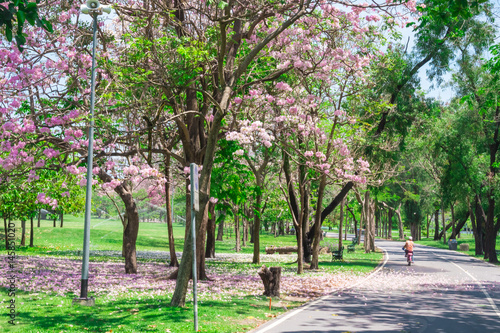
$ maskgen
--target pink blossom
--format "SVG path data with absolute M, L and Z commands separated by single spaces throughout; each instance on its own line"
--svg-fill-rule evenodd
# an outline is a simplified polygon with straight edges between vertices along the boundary
M 123 170 L 123 174 L 127 176 L 134 176 L 138 174 L 139 172 L 139 168 L 134 165 L 130 165 L 132 166 L 125 167 Z

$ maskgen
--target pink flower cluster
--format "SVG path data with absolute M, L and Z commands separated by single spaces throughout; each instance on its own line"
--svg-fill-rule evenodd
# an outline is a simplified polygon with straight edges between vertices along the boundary
M 49 196 L 44 193 L 39 193 L 37 196 L 37 202 L 43 204 L 49 205 L 50 206 L 54 209 L 57 208 L 58 204 L 58 201 L 55 199 L 50 198 Z

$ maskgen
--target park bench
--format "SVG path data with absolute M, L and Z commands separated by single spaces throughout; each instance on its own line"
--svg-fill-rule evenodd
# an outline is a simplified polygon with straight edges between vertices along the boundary
M 343 260 L 343 256 L 344 246 L 343 246 L 338 250 L 336 250 L 332 251 L 332 261 L 335 260 Z
M 358 239 L 359 238 L 355 237 L 353 238 L 352 239 L 352 244 L 347 246 L 347 251 L 350 252 L 355 252 L 355 247 L 358 243 Z

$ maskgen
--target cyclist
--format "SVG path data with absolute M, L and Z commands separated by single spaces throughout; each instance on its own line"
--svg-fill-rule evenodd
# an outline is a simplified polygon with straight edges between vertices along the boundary
M 412 254 L 413 256 L 414 243 L 413 244 L 412 238 L 410 235 L 409 237 L 404 246 L 403 245 L 403 250 L 405 250 L 405 257 L 407 257 L 408 253 L 411 252 Z M 412 261 L 414 261 L 414 255 L 413 257 L 412 255 Z

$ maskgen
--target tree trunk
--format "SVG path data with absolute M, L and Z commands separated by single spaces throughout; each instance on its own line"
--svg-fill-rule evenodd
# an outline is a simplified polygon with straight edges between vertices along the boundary
M 387 225 L 388 231 L 388 239 L 392 239 L 392 221 L 393 213 L 391 209 L 388 209 L 388 227 Z
M 471 220 L 471 224 L 475 241 L 475 255 L 481 255 L 482 253 L 482 247 L 479 246 L 480 242 L 479 231 L 477 227 L 476 218 L 476 201 L 474 204 L 474 211 L 471 204 L 470 203 L 468 198 L 467 198 L 469 209 L 470 216 Z
M 131 198 L 133 197 L 130 195 L 129 200 L 124 200 L 125 206 L 127 213 L 128 221 L 127 226 L 124 231 L 124 243 L 125 265 L 125 272 L 128 274 L 136 274 L 137 272 L 136 242 L 138 233 L 139 225 L 139 217 L 137 209 L 135 202 Z
M 297 242 L 297 274 L 303 274 L 304 262 L 304 248 L 303 244 L 304 236 L 302 231 L 301 224 L 304 223 L 303 220 L 303 216 L 299 217 L 300 221 L 296 221 L 295 225 L 297 237 L 296 236 Z
M 170 260 L 169 267 L 178 267 L 179 264 L 175 250 L 175 243 L 173 231 L 173 208 L 171 204 L 173 195 L 173 187 L 171 192 L 170 185 L 171 180 L 170 169 L 170 154 L 164 155 L 164 159 L 165 177 L 167 181 L 164 186 L 165 187 L 166 203 L 165 201 L 166 208 L 166 212 L 167 228 L 169 248 Z
M 470 212 L 466 212 L 468 213 L 462 218 L 459 218 L 455 228 L 457 234 L 458 234 L 465 224 L 470 215 Z M 448 230 L 452 225 L 452 223 L 451 222 L 446 225 L 446 230 Z M 439 236 L 441 239 L 443 231 L 441 231 Z
M 61 209 L 60 216 L 60 226 L 61 228 L 63 227 L 63 223 L 64 213 Z
M 345 206 L 347 210 L 348 211 L 350 212 L 354 222 L 354 229 L 353 234 L 354 232 L 354 237 L 357 237 L 359 241 L 360 237 L 360 235 L 358 235 L 357 229 L 358 222 L 353 211 L 352 210 L 348 205 L 347 202 Z
M 5 240 L 5 250 L 8 251 L 8 228 L 7 219 L 4 215 L 3 221 L 4 219 L 4 224 Z
M 445 217 L 444 206 L 443 202 L 441 206 L 442 212 L 442 224 L 444 232 L 443 233 L 443 243 L 446 244 L 446 238 L 445 221 Z
M 57 213 L 54 211 L 53 226 L 55 229 L 56 225 L 57 217 Z
M 224 230 L 224 226 L 225 216 L 224 217 L 220 219 L 218 231 L 217 236 L 217 241 L 223 241 Z
M 203 213 L 203 217 L 202 221 L 206 221 L 207 223 L 201 223 L 197 229 L 196 240 L 196 244 L 197 272 L 197 276 L 198 280 L 208 280 L 207 273 L 206 275 L 205 255 L 206 239 L 208 222 L 208 212 L 210 203 L 205 206 L 205 210 Z
M 365 200 L 363 205 L 364 215 L 363 213 L 365 224 L 365 228 L 364 247 L 366 253 L 375 252 L 375 220 L 374 222 L 375 216 L 375 201 L 370 198 L 370 192 L 366 190 L 365 195 Z
M 439 232 L 439 210 L 436 210 L 434 214 L 435 214 L 434 218 L 435 222 L 435 227 L 434 240 L 436 241 L 440 239 Z
M 139 227 L 139 216 L 136 203 L 133 197 L 131 185 L 128 181 L 125 181 L 113 189 L 120 197 L 125 207 L 125 213 L 124 213 L 126 221 L 122 220 L 122 224 L 126 222 L 124 226 L 123 241 L 122 249 L 125 259 L 125 270 L 126 274 L 137 274 L 137 268 L 136 245 Z M 102 168 L 98 174 L 100 179 L 105 182 L 109 182 L 113 179 Z
M 404 233 L 402 220 L 401 215 L 401 206 L 402 204 L 400 203 L 397 210 L 395 210 L 395 213 L 398 219 L 398 227 L 399 239 L 402 240 L 404 239 Z
M 269 269 L 264 265 L 258 270 L 258 274 L 261 278 L 264 285 L 265 292 L 262 294 L 269 297 L 280 297 L 280 287 L 281 273 L 282 267 L 270 267 Z
M 494 194 L 492 188 L 488 192 L 488 210 L 485 228 L 485 259 L 488 259 L 490 263 L 498 263 L 498 258 L 497 258 L 495 246 L 496 246 L 496 238 L 497 232 L 495 228 L 494 216 L 495 210 L 495 201 Z
M 344 216 L 345 221 L 344 236 L 344 240 L 347 240 L 348 224 L 348 216 L 347 211 L 344 210 L 345 213 L 344 214 L 345 218 Z M 343 204 L 345 208 L 346 202 L 347 201 L 344 197 Z
M 320 179 L 319 187 L 317 191 L 317 198 L 316 205 L 315 220 L 311 232 L 313 232 L 315 236 L 313 239 L 312 258 L 311 262 L 310 269 L 319 269 L 319 251 L 320 235 L 322 234 L 321 229 L 321 216 L 324 193 L 326 185 L 326 179 L 327 179 L 325 174 L 323 174 Z M 339 241 L 341 244 L 342 240 L 340 236 Z
M 25 246 L 26 236 L 26 222 L 24 218 L 22 219 L 21 220 L 21 226 L 22 230 L 20 246 Z
M 246 247 L 246 243 L 248 234 L 247 229 L 247 219 L 245 215 L 246 211 L 245 207 L 243 207 L 242 226 L 242 235 L 241 239 L 242 241 L 242 247 Z
M 252 237 L 254 246 L 252 264 L 260 264 L 260 229 L 261 219 L 260 221 L 261 215 L 262 195 L 261 191 L 256 191 L 258 192 L 254 203 L 254 212 L 253 216 L 254 220 L 252 233 Z M 259 181 L 256 186 L 260 187 L 262 186 Z
M 454 207 L 453 203 L 450 203 L 451 216 L 452 222 L 451 220 L 452 226 L 452 230 L 451 235 L 449 239 L 456 239 L 456 230 L 455 225 L 456 221 L 455 220 Z
M 209 217 L 207 225 L 207 238 L 205 256 L 207 258 L 215 258 L 215 238 L 216 224 L 215 207 L 215 203 L 209 202 Z
M 234 218 L 235 242 L 235 252 L 240 252 L 241 248 L 240 241 L 240 235 L 239 218 L 238 209 L 236 206 L 236 209 L 233 209 Z
M 342 232 L 342 228 L 344 221 L 344 211 L 345 199 L 343 199 L 340 206 L 340 210 L 339 225 L 339 237 L 338 248 L 341 249 L 343 245 L 342 238 L 343 234 Z
M 34 247 L 34 225 L 33 216 L 31 216 L 30 219 L 30 243 L 29 247 Z
M 426 231 L 427 229 L 426 237 L 429 238 L 429 234 L 430 222 L 432 218 L 431 216 L 430 218 L 428 214 L 426 217 Z

